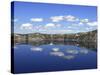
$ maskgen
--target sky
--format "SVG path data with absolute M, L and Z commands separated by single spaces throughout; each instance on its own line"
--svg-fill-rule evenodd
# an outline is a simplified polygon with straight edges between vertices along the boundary
M 13 15 L 12 16 L 12 20 L 14 27 L 14 33 L 26 34 L 29 33 L 36 33 L 53 34 L 68 34 L 73 33 L 86 32 L 94 30 L 98 29 L 97 28 L 97 7 L 95 6 L 91 6 L 75 5 L 59 4 L 42 3 L 20 2 L 16 1 L 18 2 L 14 2 L 14 6 L 13 3 L 12 1 L 12 8 L 14 7 L 14 11 L 13 9 L 10 11 L 15 14 Z

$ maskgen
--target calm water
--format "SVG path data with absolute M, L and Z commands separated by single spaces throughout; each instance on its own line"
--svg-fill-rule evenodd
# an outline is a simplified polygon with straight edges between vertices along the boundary
M 36 72 L 53 71 L 66 70 L 70 70 L 87 69 L 91 69 L 96 68 L 97 62 L 97 55 L 96 46 L 94 44 L 90 43 L 84 43 L 68 42 L 33 42 L 35 43 L 32 42 L 28 43 L 18 43 L 14 45 L 14 73 L 21 73 Z

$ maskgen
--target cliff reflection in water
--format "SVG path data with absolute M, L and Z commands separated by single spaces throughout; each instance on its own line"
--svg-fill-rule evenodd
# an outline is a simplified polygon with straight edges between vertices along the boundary
M 14 62 L 15 62 L 14 66 L 17 67 L 16 72 L 22 72 L 23 70 L 28 72 L 32 71 L 33 72 L 44 71 L 59 70 L 63 69 L 64 70 L 72 70 L 83 69 L 87 69 L 96 68 L 97 66 L 97 46 L 95 42 L 87 42 L 71 41 L 49 40 L 40 40 L 42 41 L 38 40 L 31 41 L 25 40 L 27 41 L 15 41 L 14 48 L 14 56 L 15 54 L 14 58 L 15 58 Z M 28 64 L 26 65 L 23 64 Z M 19 62 L 16 62 L 17 61 Z M 35 70 L 36 69 L 38 70 Z
M 16 41 L 15 40 L 14 45 L 19 44 L 27 44 L 35 46 L 46 45 L 70 45 L 74 46 L 83 47 L 88 49 L 95 50 L 96 52 L 97 48 L 97 43 L 93 42 L 85 42 L 71 41 L 54 41 L 48 40 L 44 40 L 42 41 Z

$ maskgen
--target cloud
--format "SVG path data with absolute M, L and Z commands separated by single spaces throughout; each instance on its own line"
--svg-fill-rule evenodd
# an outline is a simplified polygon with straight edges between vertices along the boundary
M 38 25 L 34 26 L 34 29 L 42 29 L 44 27 L 41 25 Z
M 58 30 L 54 29 L 56 30 L 45 30 L 41 31 L 42 33 L 55 34 L 64 34 L 69 33 L 73 33 L 74 31 L 70 29 L 65 29 L 67 30 L 64 29 Z
M 93 22 L 88 22 L 87 25 L 92 26 L 97 26 L 97 22 L 95 21 Z
M 61 24 L 59 24 L 49 23 L 45 25 L 45 28 L 52 28 L 57 27 L 61 27 Z
M 85 23 L 89 22 L 89 19 L 81 19 L 80 21 L 81 23 Z
M 66 16 L 64 16 L 65 20 L 70 21 L 70 22 L 79 21 L 79 19 L 74 16 L 70 15 Z
M 63 20 L 63 16 L 54 16 L 50 18 L 52 21 L 53 22 L 58 22 Z
M 53 21 L 51 22 L 57 22 L 61 21 L 66 20 L 70 22 L 79 21 L 79 19 L 74 16 L 70 15 L 66 15 L 68 16 L 56 16 L 49 18 Z
M 53 33 L 63 34 L 68 33 L 73 33 L 73 30 L 69 29 L 65 30 L 67 29 L 63 29 L 59 30 L 53 30 Z
M 61 25 L 59 24 L 49 23 L 44 26 L 46 28 L 50 28 L 61 27 Z
M 31 18 L 30 21 L 35 22 L 42 22 L 44 20 L 41 18 Z
M 51 27 L 55 27 L 55 24 L 51 23 L 49 23 L 45 25 L 46 28 Z
M 79 25 L 83 25 L 83 22 L 79 22 Z
M 89 22 L 89 19 L 85 18 L 86 19 L 80 19 L 72 15 L 65 15 L 63 16 L 54 16 L 49 18 L 53 21 L 51 22 L 55 22 L 65 21 L 72 22 L 79 22 L 79 25 L 83 25 L 83 23 L 85 23 Z
M 61 27 L 61 24 L 55 24 L 55 27 Z
M 20 27 L 20 29 L 27 29 L 25 30 L 29 29 L 32 29 L 33 28 L 32 24 L 28 23 L 24 23 L 26 24 L 22 24 Z

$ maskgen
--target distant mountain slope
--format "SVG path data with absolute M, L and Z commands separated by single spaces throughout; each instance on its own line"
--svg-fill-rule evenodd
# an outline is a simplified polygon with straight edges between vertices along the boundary
M 69 41 L 67 40 L 76 41 L 90 42 L 97 42 L 97 30 L 93 30 L 95 31 L 85 32 L 73 34 L 45 34 L 37 33 L 23 34 L 19 34 L 15 33 L 14 36 L 14 40 L 24 40 L 28 39 L 30 41 L 35 41 L 48 40 L 63 40 L 67 41 L 65 40 Z

